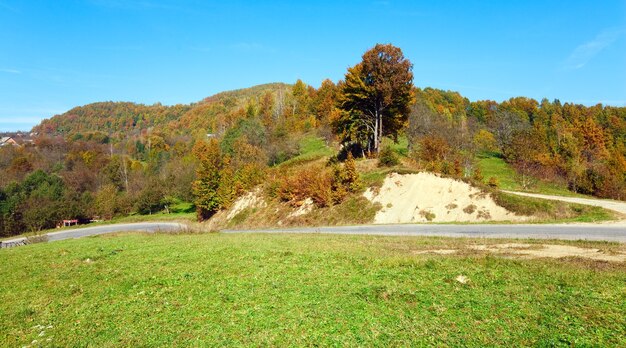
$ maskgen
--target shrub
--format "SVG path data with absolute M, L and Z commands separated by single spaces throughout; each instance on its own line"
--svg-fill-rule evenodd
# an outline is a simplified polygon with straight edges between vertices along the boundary
M 322 207 L 332 205 L 333 201 L 331 186 L 332 186 L 332 180 L 327 169 L 312 166 L 305 169 L 292 172 L 279 179 L 279 186 L 277 191 L 277 195 L 280 200 L 287 202 L 297 202 L 305 200 L 307 198 L 311 198 L 315 204 Z
M 463 169 L 461 163 L 462 162 L 458 159 L 455 159 L 453 165 L 453 175 L 457 177 L 460 177 L 463 173 Z
M 96 192 L 94 201 L 93 210 L 93 215 L 98 217 L 102 219 L 108 220 L 112 218 L 115 214 L 117 209 L 117 205 L 118 195 L 117 188 L 111 184 L 107 184 L 102 187 Z
M 477 217 L 480 219 L 489 220 L 491 219 L 491 215 L 489 211 L 485 210 L 479 210 L 477 214 Z
M 142 191 L 138 195 L 135 205 L 135 207 L 138 213 L 143 215 L 150 214 L 161 211 L 165 207 L 166 203 L 163 191 L 160 184 L 154 183 L 151 185 L 146 185 Z
M 475 211 L 477 207 L 476 205 L 472 204 L 471 204 L 467 206 L 462 210 L 467 214 L 473 214 Z
M 365 157 L 365 149 L 358 143 L 352 142 L 348 142 L 350 143 L 345 143 L 338 153 L 336 158 L 340 161 L 344 161 L 348 158 L 348 154 L 351 154 L 353 158 Z
M 435 217 L 436 219 L 436 215 L 430 211 L 424 210 L 422 210 L 419 212 L 421 216 L 425 218 L 428 221 L 432 221 Z
M 437 135 L 423 137 L 421 141 L 420 152 L 420 158 L 427 162 L 437 162 L 445 159 L 451 150 L 449 145 L 446 139 L 442 137 Z
M 48 236 L 45 234 L 37 234 L 35 235 L 26 237 L 26 243 L 28 244 L 43 243 L 48 241 Z
M 499 186 L 499 180 L 495 177 L 490 177 L 488 181 L 488 186 L 492 187 L 493 188 L 498 188 Z
M 280 137 L 267 144 L 266 150 L 268 159 L 267 163 L 269 166 L 273 166 L 279 164 L 288 160 L 298 155 L 299 153 L 299 147 L 297 139 L 291 137 L 283 136 L 285 137 Z
M 357 192 L 360 188 L 359 178 L 355 162 L 351 155 L 349 155 L 344 165 L 334 163 L 331 168 L 316 165 L 312 165 L 304 169 L 297 170 L 293 170 L 282 176 L 268 183 L 268 195 L 274 195 L 283 201 L 293 203 L 302 201 L 310 197 L 318 207 L 330 206 L 334 204 L 343 202 L 349 194 Z
M 391 147 L 392 146 L 385 146 L 380 152 L 378 166 L 380 167 L 387 166 L 385 167 L 390 167 L 395 166 L 399 164 L 399 157 Z
M 480 168 L 481 167 L 476 167 L 473 172 L 472 175 L 472 179 L 476 180 L 474 181 L 482 182 L 484 178 L 484 177 Z

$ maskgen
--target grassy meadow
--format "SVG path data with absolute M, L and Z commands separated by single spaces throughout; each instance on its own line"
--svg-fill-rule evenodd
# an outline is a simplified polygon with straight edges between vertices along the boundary
M 506 190 L 531 192 L 549 195 L 554 195 L 571 197 L 594 198 L 568 190 L 566 186 L 555 183 L 538 180 L 528 189 L 524 189 L 516 179 L 517 174 L 514 169 L 501 158 L 489 153 L 487 154 L 482 154 L 478 156 L 478 164 L 484 177 L 486 183 L 489 178 L 494 177 L 498 180 L 499 188 Z
M 126 234 L 54 242 L 0 250 L 0 346 L 398 346 L 436 345 L 441 346 L 626 346 L 626 266 L 622 263 L 601 262 L 578 259 L 516 259 L 464 249 L 469 243 L 485 244 L 486 240 L 328 235 Z M 623 245 L 610 243 L 559 242 L 572 245 L 596 247 L 608 252 L 623 249 Z M 458 255 L 419 254 L 420 250 L 463 248 Z M 461 275 L 468 279 L 462 283 L 456 279 Z

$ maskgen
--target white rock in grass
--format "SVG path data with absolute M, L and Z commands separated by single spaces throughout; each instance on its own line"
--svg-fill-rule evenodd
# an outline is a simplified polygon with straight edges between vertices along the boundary
M 463 275 L 459 275 L 454 279 L 458 282 L 462 284 L 467 284 L 469 282 L 469 278 Z

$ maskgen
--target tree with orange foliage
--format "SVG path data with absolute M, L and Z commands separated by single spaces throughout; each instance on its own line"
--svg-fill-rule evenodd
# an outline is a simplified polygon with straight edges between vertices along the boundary
M 196 179 L 193 183 L 193 193 L 195 197 L 195 203 L 198 219 L 200 221 L 206 220 L 221 208 L 222 204 L 219 193 L 221 171 L 223 166 L 223 162 L 219 144 L 216 139 L 212 139 L 208 142 L 202 140 L 196 143 L 193 149 L 193 153 L 198 161 L 198 166 L 196 174 Z
M 413 76 L 411 63 L 403 54 L 401 49 L 390 44 L 378 44 L 362 56 L 362 61 L 353 67 L 349 68 L 341 87 L 340 107 L 344 113 L 339 123 L 339 133 L 343 133 L 344 142 L 359 140 L 366 142 L 365 146 L 370 151 L 379 153 L 382 136 L 390 136 L 397 138 L 398 131 L 406 126 L 411 104 L 413 100 L 412 86 Z

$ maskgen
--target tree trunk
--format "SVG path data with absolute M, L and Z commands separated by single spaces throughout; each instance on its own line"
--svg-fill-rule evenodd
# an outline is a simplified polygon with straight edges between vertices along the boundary
M 378 124 L 379 122 L 378 131 L 378 146 L 376 149 L 376 154 L 380 155 L 380 143 L 383 139 L 383 121 L 382 112 L 379 111 L 375 113 L 378 115 Z
M 374 138 L 374 150 L 378 155 L 379 149 L 379 140 L 378 136 L 379 130 L 379 118 L 378 111 L 377 109 L 375 116 Z

